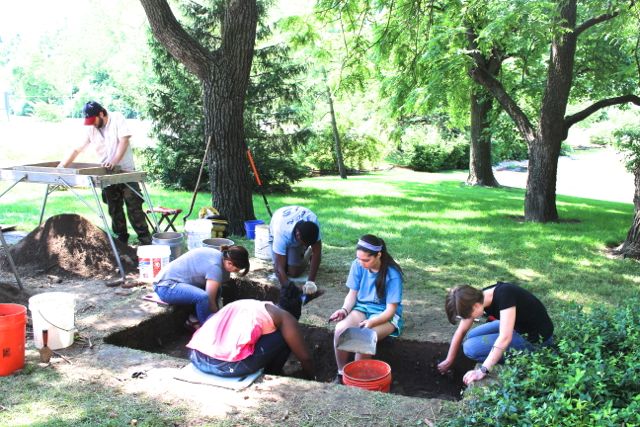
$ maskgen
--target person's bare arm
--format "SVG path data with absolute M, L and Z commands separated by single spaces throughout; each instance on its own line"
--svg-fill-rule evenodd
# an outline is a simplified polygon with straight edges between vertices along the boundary
M 353 309 L 356 303 L 357 299 L 357 290 L 350 289 L 345 299 L 341 308 L 337 310 L 330 316 L 329 321 L 340 321 L 344 319 Z
M 378 315 L 364 320 L 360 324 L 361 327 L 372 328 L 381 325 L 390 321 L 396 313 L 398 305 L 397 303 L 387 303 L 384 311 Z
M 82 145 L 72 150 L 57 166 L 59 168 L 64 168 L 68 167 L 87 146 L 89 144 L 89 140 L 86 140 Z
M 287 259 L 286 255 L 275 254 L 275 262 L 274 267 L 276 276 L 282 288 L 288 284 L 288 277 L 286 271 L 287 263 Z
M 267 304 L 266 308 L 282 335 L 287 345 L 300 362 L 305 373 L 309 378 L 313 378 L 315 372 L 312 358 L 305 342 L 297 320 L 288 312 L 272 304 Z
M 469 330 L 473 324 L 473 319 L 462 319 L 459 324 L 452 338 L 449 348 L 447 356 L 444 361 L 440 362 L 438 365 L 438 370 L 443 374 L 447 372 L 451 367 L 455 360 L 460 347 L 464 338 Z
M 119 138 L 117 148 L 113 158 L 104 162 L 103 166 L 110 170 L 112 170 L 121 160 L 129 146 L 130 140 L 130 136 L 126 136 Z
M 209 306 L 212 313 L 216 313 L 219 309 L 218 304 L 217 297 L 221 284 L 222 283 L 210 279 L 206 281 L 205 290 L 207 293 L 209 301 Z
M 499 333 L 487 357 L 481 365 L 489 370 L 499 362 L 510 343 L 513 337 L 513 333 L 515 325 L 516 315 L 516 307 L 514 306 L 500 311 L 500 318 Z M 482 380 L 487 375 L 479 369 L 467 371 L 463 378 L 463 382 L 468 385 L 476 381 Z
M 318 241 L 312 245 L 311 244 L 312 253 L 309 272 L 308 279 L 310 281 L 315 282 L 317 273 L 321 262 L 322 242 Z

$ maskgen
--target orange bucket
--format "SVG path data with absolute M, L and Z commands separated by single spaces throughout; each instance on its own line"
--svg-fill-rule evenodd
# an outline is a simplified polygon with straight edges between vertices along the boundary
M 24 367 L 25 361 L 26 325 L 26 307 L 18 304 L 0 304 L 0 376 L 4 376 L 9 375 L 15 371 Z
M 346 365 L 343 370 L 343 383 L 346 385 L 373 391 L 389 392 L 392 380 L 391 369 L 390 365 L 383 361 L 372 359 L 364 359 L 351 362 Z

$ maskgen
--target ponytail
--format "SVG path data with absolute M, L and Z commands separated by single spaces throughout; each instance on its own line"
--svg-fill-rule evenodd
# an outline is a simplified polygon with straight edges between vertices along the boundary
M 243 270 L 238 273 L 242 276 L 245 276 L 249 271 L 250 267 L 249 256 L 248 251 L 242 246 L 234 245 L 232 246 L 222 245 L 220 250 L 224 259 L 230 260 L 233 265 L 237 268 Z

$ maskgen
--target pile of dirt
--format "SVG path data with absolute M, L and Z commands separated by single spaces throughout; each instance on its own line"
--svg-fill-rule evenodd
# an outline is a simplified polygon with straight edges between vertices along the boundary
M 86 219 L 78 215 L 72 214 L 63 214 L 50 217 L 42 226 L 33 230 L 18 243 L 9 250 L 16 264 L 20 267 L 30 267 L 38 273 L 43 272 L 61 274 L 72 274 L 84 277 L 94 277 L 111 276 L 116 272 L 117 264 L 106 233 Z M 137 257 L 134 249 L 116 240 L 116 244 L 125 272 L 133 272 L 137 266 L 135 262 Z
M 28 301 L 31 296 L 27 291 L 18 289 L 15 284 L 6 283 L 0 280 L 0 303 L 4 304 L 9 303 L 19 304 L 27 306 L 28 305 Z

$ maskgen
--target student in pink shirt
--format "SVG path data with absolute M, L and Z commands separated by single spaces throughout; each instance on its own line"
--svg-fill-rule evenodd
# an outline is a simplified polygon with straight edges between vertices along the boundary
M 201 371 L 224 377 L 244 376 L 264 368 L 266 373 L 280 373 L 291 351 L 298 358 L 306 375 L 311 378 L 314 370 L 312 359 L 303 338 L 297 321 L 301 311 L 301 292 L 295 285 L 291 284 L 282 290 L 279 306 L 275 306 L 272 302 L 245 299 L 232 302 L 210 317 L 196 332 L 187 346 L 191 351 L 190 358 L 193 364 Z

